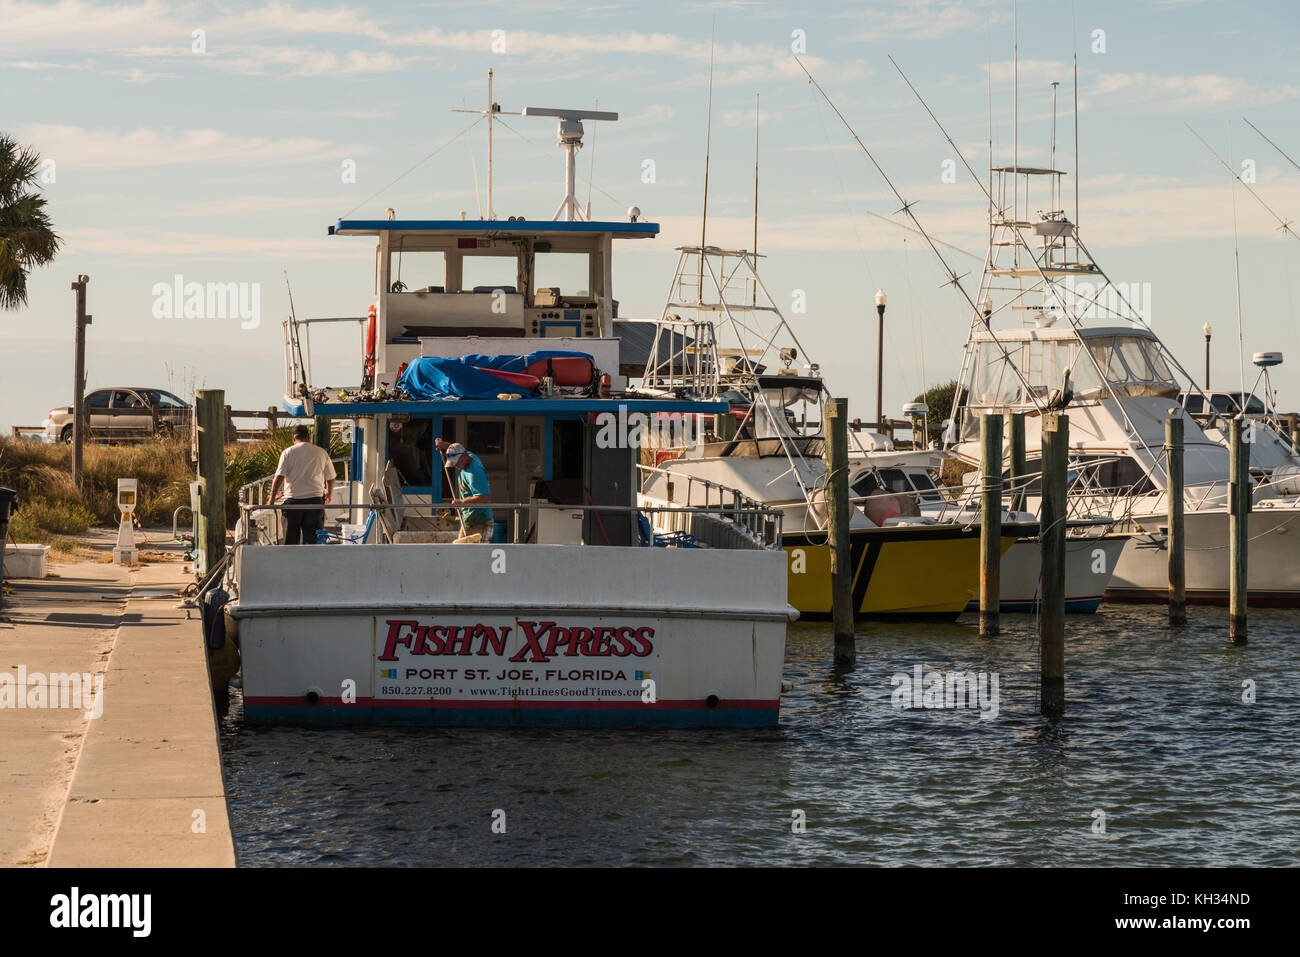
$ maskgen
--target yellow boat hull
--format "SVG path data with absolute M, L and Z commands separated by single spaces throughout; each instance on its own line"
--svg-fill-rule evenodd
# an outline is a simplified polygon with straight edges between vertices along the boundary
M 853 570 L 852 592 L 856 618 L 898 618 L 955 619 L 972 599 L 978 600 L 980 540 L 978 525 L 969 529 L 953 526 L 920 526 L 907 528 L 855 529 L 850 532 L 850 563 Z M 830 548 L 823 534 L 786 533 L 781 540 L 787 554 L 788 600 L 805 618 L 829 618 L 832 612 L 830 562 Z M 1001 538 L 1001 553 L 1005 553 L 1018 538 L 1013 534 Z

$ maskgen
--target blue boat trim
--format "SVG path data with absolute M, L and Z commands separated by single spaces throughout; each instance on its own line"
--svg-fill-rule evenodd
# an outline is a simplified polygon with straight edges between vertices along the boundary
M 699 414 L 726 413 L 730 405 L 724 401 L 697 401 L 649 397 L 634 399 L 569 398 L 504 400 L 496 399 L 445 399 L 362 402 L 335 401 L 314 403 L 315 415 L 346 417 L 350 416 L 401 413 L 420 415 L 548 415 L 570 413 L 608 412 L 617 414 L 621 406 L 631 412 L 665 412 Z M 290 415 L 303 416 L 307 415 L 305 404 L 286 396 L 282 400 L 282 408 Z
M 552 233 L 575 234 L 594 234 L 607 233 L 624 236 L 649 238 L 659 234 L 660 224 L 649 222 L 611 221 L 583 222 L 579 221 L 485 220 L 340 220 L 328 230 L 334 235 L 376 235 L 383 232 L 427 232 L 512 234 L 516 233 L 539 234 Z
M 344 705 L 245 706 L 245 721 L 255 723 L 325 726 L 386 724 L 391 725 L 513 727 L 596 727 L 629 726 L 672 728 L 719 727 L 771 727 L 779 724 L 779 709 L 639 709 L 453 708 L 373 708 Z
M 1089 614 L 1097 611 L 1103 599 L 1098 597 L 1085 599 L 1069 600 L 1065 601 L 1065 612 L 1070 613 L 1080 613 Z M 1005 613 L 1034 613 L 1039 609 L 1040 603 L 1035 601 L 1002 601 L 999 605 L 999 611 Z M 976 612 L 980 610 L 978 600 L 972 600 L 966 607 L 965 612 Z

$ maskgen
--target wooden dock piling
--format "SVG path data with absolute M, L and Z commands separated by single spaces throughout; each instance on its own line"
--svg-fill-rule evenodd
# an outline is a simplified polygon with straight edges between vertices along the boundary
M 1040 711 L 1046 717 L 1057 718 L 1064 713 L 1065 534 L 1067 510 L 1066 491 L 1069 434 L 1067 414 L 1047 413 L 1042 416 L 1042 494 L 1040 539 L 1042 550 L 1041 568 L 1040 663 Z
M 980 609 L 979 626 L 981 637 L 993 637 L 999 634 L 1002 485 L 1002 418 L 1000 414 L 988 413 L 981 417 L 980 431 L 981 451 Z
M 833 621 L 835 638 L 834 660 L 837 665 L 853 665 L 856 655 L 854 639 L 854 610 L 852 600 L 852 584 L 853 570 L 850 555 L 848 465 L 848 417 L 847 398 L 832 398 L 825 407 L 828 528 L 831 551 L 830 559 Z
M 1248 595 L 1247 560 L 1248 522 L 1251 500 L 1249 469 L 1249 445 L 1244 434 L 1246 430 L 1242 417 L 1235 417 L 1230 422 L 1229 538 L 1230 582 L 1229 613 L 1229 639 L 1232 644 L 1244 645 L 1247 641 L 1247 601 Z
M 1168 507 L 1167 522 L 1169 602 L 1168 613 L 1170 626 L 1179 627 L 1187 624 L 1186 604 L 1185 530 L 1184 523 L 1184 425 L 1181 417 L 1166 418 L 1166 463 Z
M 201 577 L 207 574 L 224 555 L 226 534 L 225 481 L 225 462 L 224 453 L 226 424 L 224 390 L 201 390 L 195 392 L 195 411 L 198 436 L 198 463 L 200 502 L 199 512 L 196 516 L 196 574 Z

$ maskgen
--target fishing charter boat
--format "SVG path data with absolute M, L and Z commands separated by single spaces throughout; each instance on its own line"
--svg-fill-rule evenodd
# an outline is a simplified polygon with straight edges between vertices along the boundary
M 574 198 L 574 159 L 586 119 L 616 120 L 618 114 L 528 109 L 523 114 L 558 118 L 560 144 L 567 152 L 566 195 L 554 219 L 486 219 L 341 219 L 328 229 L 331 237 L 369 237 L 377 247 L 373 304 L 350 322 L 360 327 L 359 384 L 325 387 L 312 381 L 308 332 L 315 321 L 291 316 L 284 324 L 287 412 L 354 423 L 351 461 L 332 505 L 344 522 L 315 546 L 280 545 L 280 503 L 266 502 L 264 480 L 244 490 L 239 534 L 228 569 L 229 611 L 242 653 L 244 714 L 247 721 L 337 724 L 756 726 L 777 724 L 787 622 L 797 615 L 787 602 L 779 513 L 733 493 L 726 508 L 678 505 L 655 509 L 636 502 L 636 437 L 620 426 L 664 414 L 716 413 L 725 402 L 632 392 L 620 373 L 612 263 L 615 243 L 653 240 L 660 228 L 632 208 L 626 221 L 591 221 Z M 480 461 L 490 481 L 490 541 L 473 542 L 452 511 L 436 440 L 462 444 Z M 709 548 L 682 548 L 673 536 L 652 531 L 676 522 L 708 540 Z
M 1181 419 L 1184 437 L 1186 576 L 1188 602 L 1224 603 L 1228 595 L 1228 453 L 1218 429 L 1208 433 L 1183 408 L 1193 394 L 1205 408 L 1211 403 L 1126 296 L 1099 266 L 1059 205 L 1061 170 L 1006 166 L 994 169 L 996 198 L 1018 197 L 1009 209 L 993 204 L 989 252 L 978 298 L 982 304 L 972 319 L 950 426 L 951 452 L 971 466 L 979 462 L 979 416 L 988 413 L 1026 413 L 1027 472 L 1039 472 L 1040 434 L 1031 424 L 1047 410 L 1069 413 L 1072 516 L 1107 518 L 1134 539 L 1120 555 L 1105 597 L 1164 602 L 1168 596 L 1167 503 L 1164 434 L 1166 418 Z M 1279 459 L 1276 478 L 1257 468 L 1250 516 L 1249 601 L 1256 605 L 1300 605 L 1300 540 L 1286 532 L 1300 526 L 1300 505 L 1288 483 L 1295 477 Z M 1038 507 L 1037 479 L 1024 489 L 1028 509 Z M 1048 209 L 1033 220 L 1021 216 L 1033 201 Z
M 679 258 L 663 313 L 656 323 L 642 382 L 649 391 L 707 401 L 727 397 L 727 413 L 693 417 L 694 431 L 675 443 L 658 446 L 656 468 L 644 478 L 640 501 L 658 507 L 708 504 L 717 497 L 716 486 L 729 487 L 782 513 L 782 545 L 789 557 L 789 601 L 806 618 L 831 616 L 831 553 L 827 532 L 825 440 L 821 430 L 827 386 L 758 277 L 755 253 L 708 246 L 679 246 Z M 924 515 L 915 495 L 873 490 L 850 492 L 850 550 L 854 615 L 865 618 L 954 619 L 978 593 L 980 532 L 978 525 Z M 1002 537 L 1002 552 L 1037 528 L 1008 518 Z

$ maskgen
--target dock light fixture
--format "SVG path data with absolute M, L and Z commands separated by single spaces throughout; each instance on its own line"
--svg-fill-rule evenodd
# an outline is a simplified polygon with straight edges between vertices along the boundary
M 1212 333 L 1212 326 L 1208 323 L 1204 323 L 1202 330 L 1205 340 L 1205 365 L 1204 385 L 1207 390 L 1210 385 L 1210 348 Z
M 878 289 L 875 295 L 875 303 L 878 315 L 878 348 L 876 412 L 876 429 L 881 432 L 885 431 L 883 415 L 883 343 L 884 319 L 887 297 L 883 289 Z
M 991 316 L 993 309 L 993 303 L 990 297 L 986 296 L 981 305 L 984 318 L 987 323 Z

